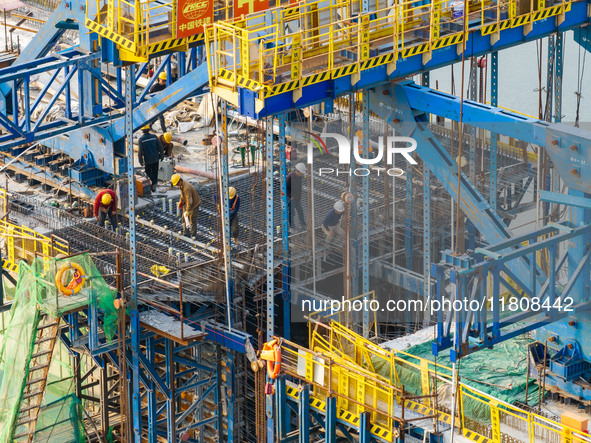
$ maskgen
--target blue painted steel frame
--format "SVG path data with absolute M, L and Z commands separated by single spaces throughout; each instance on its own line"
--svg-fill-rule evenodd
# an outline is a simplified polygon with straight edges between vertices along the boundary
M 274 271 L 275 267 L 274 258 L 274 191 L 273 168 L 273 136 L 273 118 L 271 117 L 266 119 L 266 136 L 265 159 L 265 183 L 266 245 L 266 301 L 267 305 L 266 314 L 266 336 L 267 340 L 271 340 L 275 332 L 275 290 Z M 266 396 L 267 434 L 267 439 L 268 443 L 274 443 L 275 437 L 273 401 L 271 396 Z M 272 381 L 267 376 L 268 382 Z
M 279 127 L 280 182 L 282 215 L 282 250 L 283 254 L 282 275 L 283 311 L 283 338 L 290 340 L 291 318 L 291 267 L 289 255 L 289 224 L 288 201 L 286 183 L 287 170 L 286 167 L 286 143 L 285 139 L 286 127 L 286 118 L 285 114 L 280 114 L 277 119 Z
M 133 98 L 135 94 L 133 81 L 134 77 L 134 65 L 129 65 L 126 69 L 126 116 L 125 120 L 126 126 L 127 166 L 129 205 L 128 212 L 129 216 L 130 250 L 130 279 L 131 291 L 129 303 L 130 309 L 131 350 L 132 354 L 132 392 L 133 427 L 133 438 L 136 443 L 141 443 L 141 414 L 142 416 L 139 370 L 140 337 L 139 314 L 138 310 L 137 293 L 136 240 L 135 211 L 135 203 L 136 187 L 134 169 L 133 130 Z

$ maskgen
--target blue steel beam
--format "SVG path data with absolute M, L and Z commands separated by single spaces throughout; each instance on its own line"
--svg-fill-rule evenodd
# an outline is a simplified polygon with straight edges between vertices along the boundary
M 362 213 L 362 243 L 361 266 L 362 275 L 361 282 L 361 293 L 366 295 L 369 291 L 369 242 L 369 227 L 370 223 L 369 216 L 369 175 L 362 175 L 362 199 L 361 203 Z M 370 98 L 369 91 L 365 90 L 362 97 L 363 115 L 363 138 L 362 142 L 363 158 L 369 158 L 370 130 Z M 369 338 L 369 310 L 364 309 L 362 314 L 363 334 L 365 338 Z M 352 149 L 359 149 L 355 145 Z M 353 272 L 358 272 L 355 268 Z M 365 0 L 364 4 L 368 2 Z
M 447 47 L 433 51 L 431 59 L 425 64 L 423 54 L 405 58 L 397 61 L 395 70 L 389 73 L 386 65 L 364 70 L 358 82 L 350 75 L 303 87 L 301 96 L 297 101 L 293 101 L 293 95 L 291 91 L 266 98 L 264 107 L 257 117 L 280 113 L 295 108 L 304 108 L 348 93 L 417 74 L 424 71 L 444 67 L 462 60 L 462 53 L 457 51 L 457 45 Z M 565 13 L 564 21 L 557 26 L 555 17 L 500 31 L 499 40 L 492 44 L 490 35 L 483 36 L 480 32 L 473 32 L 469 33 L 465 48 L 465 58 L 487 54 L 546 37 L 552 34 L 578 28 L 591 22 L 591 18 L 588 11 L 588 3 L 584 1 L 571 2 L 571 10 Z M 246 93 L 243 98 L 247 100 L 252 100 L 252 104 L 244 105 L 243 109 L 255 109 L 254 94 L 250 99 Z M 524 33 L 525 26 L 531 26 L 531 31 Z
M 279 135 L 280 175 L 281 202 L 282 214 L 282 244 L 283 260 L 282 269 L 283 315 L 283 338 L 290 340 L 291 316 L 291 267 L 289 253 L 289 224 L 288 201 L 286 183 L 287 170 L 286 167 L 286 148 L 285 129 L 286 121 L 285 114 L 278 115 Z
M 463 212 L 483 235 L 489 243 L 496 243 L 508 239 L 511 235 L 502 220 L 490 206 L 486 200 L 464 174 L 461 175 L 460 190 L 457 189 L 458 179 L 456 163 L 427 128 L 426 122 L 418 122 L 414 118 L 425 119 L 421 116 L 416 116 L 407 98 L 407 88 L 399 85 L 380 87 L 373 90 L 370 96 L 372 110 L 392 126 L 400 135 L 413 137 L 417 143 L 417 148 L 416 152 L 453 199 L 459 202 Z M 524 276 L 529 275 L 529 268 L 527 262 L 519 261 L 516 265 L 517 273 Z

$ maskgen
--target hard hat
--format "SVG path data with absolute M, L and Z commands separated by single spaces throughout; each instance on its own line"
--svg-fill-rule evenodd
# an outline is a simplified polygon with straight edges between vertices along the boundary
M 110 205 L 112 201 L 112 198 L 110 194 L 109 193 L 105 193 L 101 198 L 101 201 L 103 205 Z
M 229 190 L 229 198 L 232 199 L 235 197 L 236 193 L 236 189 L 234 187 L 230 187 Z
M 341 213 L 344 212 L 345 208 L 344 203 L 340 200 L 339 200 L 334 204 L 334 208 L 336 211 Z
M 456 164 L 457 162 L 462 169 L 467 163 L 467 159 L 463 156 L 462 155 L 460 159 L 459 155 L 457 158 L 456 156 Z
M 172 134 L 169 132 L 165 132 L 163 136 L 164 140 L 166 143 L 170 143 L 172 139 Z
M 307 170 L 306 166 L 302 163 L 298 163 L 296 166 L 296 170 L 303 174 L 306 174 Z
M 181 179 L 181 178 L 180 174 L 173 174 L 171 177 L 171 182 L 173 186 L 176 186 Z
M 142 131 L 149 131 L 150 129 L 150 125 L 146 125 L 140 129 L 142 129 Z
M 165 81 L 167 80 L 167 76 L 166 72 L 160 72 L 158 76 L 159 79 L 161 80 L 165 80 Z

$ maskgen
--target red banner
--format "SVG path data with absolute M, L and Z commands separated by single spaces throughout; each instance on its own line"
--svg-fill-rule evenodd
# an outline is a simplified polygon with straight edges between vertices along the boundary
M 269 9 L 269 0 L 234 0 L 234 17 L 237 18 L 244 15 Z
M 203 32 L 204 25 L 213 22 L 213 0 L 177 0 L 177 38 L 183 38 Z

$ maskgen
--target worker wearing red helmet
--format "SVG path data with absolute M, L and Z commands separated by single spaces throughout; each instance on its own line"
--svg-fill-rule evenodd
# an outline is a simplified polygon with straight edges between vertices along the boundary
M 104 189 L 97 194 L 94 203 L 94 215 L 100 227 L 104 227 L 107 216 L 115 230 L 118 224 L 117 219 L 117 197 L 115 192 L 110 189 Z

